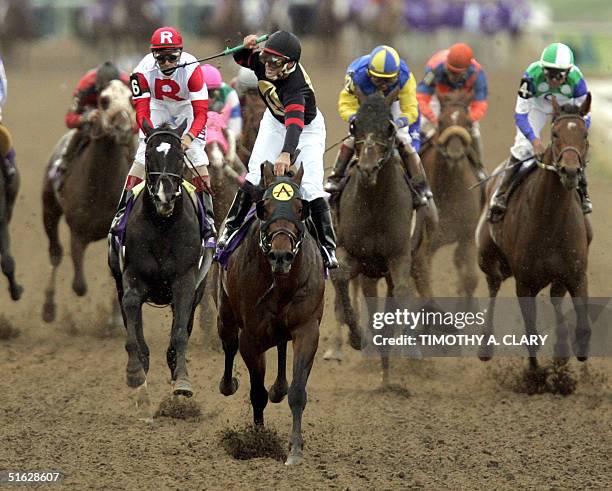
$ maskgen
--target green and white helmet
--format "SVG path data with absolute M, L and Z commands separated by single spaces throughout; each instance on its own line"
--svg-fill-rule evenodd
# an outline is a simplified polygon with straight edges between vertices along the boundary
M 544 68 L 549 68 L 561 70 L 568 70 L 572 68 L 574 64 L 574 56 L 572 50 L 567 45 L 560 43 L 552 43 L 543 50 L 540 60 L 541 63 Z

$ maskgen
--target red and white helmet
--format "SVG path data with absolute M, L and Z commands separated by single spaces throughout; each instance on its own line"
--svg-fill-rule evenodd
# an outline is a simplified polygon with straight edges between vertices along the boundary
M 150 41 L 150 49 L 153 50 L 179 49 L 183 49 L 183 42 L 182 37 L 179 31 L 172 27 L 165 26 L 154 31 Z
M 203 78 L 206 85 L 209 90 L 212 90 L 220 88 L 223 82 L 222 75 L 218 69 L 212 65 L 208 64 L 202 65 Z

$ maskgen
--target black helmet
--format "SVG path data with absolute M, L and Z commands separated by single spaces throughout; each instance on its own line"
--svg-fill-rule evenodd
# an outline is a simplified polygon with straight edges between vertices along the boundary
M 106 62 L 99 66 L 97 70 L 96 77 L 95 85 L 98 92 L 102 91 L 111 81 L 120 78 L 120 73 L 118 68 L 110 61 L 106 61 Z
M 271 35 L 267 41 L 264 48 L 264 52 L 268 52 L 272 54 L 279 55 L 289 58 L 289 60 L 298 62 L 301 55 L 301 45 L 298 37 L 292 33 L 285 31 L 277 31 Z

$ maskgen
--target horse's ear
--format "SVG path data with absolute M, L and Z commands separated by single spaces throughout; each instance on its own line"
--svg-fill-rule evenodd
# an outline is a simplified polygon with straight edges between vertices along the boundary
M 391 106 L 396 99 L 400 90 L 400 87 L 398 83 L 398 86 L 385 96 L 385 101 L 388 106 Z
M 551 101 L 553 109 L 553 119 L 558 116 L 561 112 L 561 108 L 557 101 L 556 97 L 554 96 L 555 95 L 551 96 Z
M 262 168 L 261 173 L 263 180 L 263 188 L 268 188 L 274 180 L 274 168 L 272 163 L 266 161 L 261 164 Z
M 292 177 L 292 179 L 299 187 L 301 184 L 301 183 L 304 173 L 304 163 L 302 162 L 295 176 Z
M 147 137 L 153 132 L 153 128 L 149 125 L 147 117 L 143 119 L 142 128 L 143 132 Z
M 589 91 L 585 99 L 580 107 L 580 113 L 582 117 L 586 116 L 590 111 L 592 98 L 591 92 Z

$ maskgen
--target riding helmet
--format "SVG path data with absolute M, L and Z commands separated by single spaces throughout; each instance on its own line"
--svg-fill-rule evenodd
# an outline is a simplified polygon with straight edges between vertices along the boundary
M 292 33 L 285 31 L 277 31 L 268 38 L 263 51 L 279 56 L 287 58 L 291 61 L 299 61 L 301 54 L 301 44 L 297 36 Z
M 400 70 L 401 64 L 401 60 L 396 50 L 390 46 L 380 45 L 375 48 L 370 54 L 370 60 L 368 66 L 368 75 L 379 78 L 392 78 L 397 76 Z
M 183 49 L 183 42 L 182 37 L 179 31 L 173 27 L 165 26 L 155 30 L 150 41 L 150 50 L 170 50 Z
M 120 73 L 118 68 L 110 61 L 106 61 L 97 68 L 95 84 L 96 90 L 99 92 L 106 88 L 111 81 L 115 80 L 120 78 Z
M 471 47 L 464 43 L 458 43 L 451 46 L 448 52 L 446 63 L 446 68 L 450 71 L 456 73 L 464 73 L 469 67 L 473 58 L 473 51 Z
M 551 44 L 544 49 L 541 55 L 540 61 L 543 67 L 560 70 L 568 70 L 572 68 L 574 64 L 574 56 L 572 50 L 566 45 L 558 42 Z

